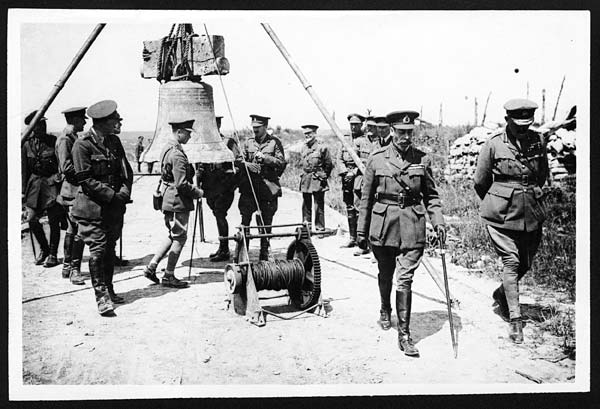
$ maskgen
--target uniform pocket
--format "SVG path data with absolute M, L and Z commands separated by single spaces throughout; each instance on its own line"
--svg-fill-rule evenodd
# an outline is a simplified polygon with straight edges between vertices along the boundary
M 109 160 L 103 155 L 91 155 L 91 163 L 93 174 L 99 176 L 109 175 Z
M 371 240 L 379 241 L 383 241 L 385 232 L 385 225 L 388 205 L 380 202 L 376 202 L 373 207 L 372 211 L 370 228 L 369 232 Z
M 511 204 L 511 200 L 515 189 L 513 186 L 508 186 L 494 183 L 489 190 L 481 204 L 481 216 L 487 220 L 498 223 L 504 223 L 506 216 Z

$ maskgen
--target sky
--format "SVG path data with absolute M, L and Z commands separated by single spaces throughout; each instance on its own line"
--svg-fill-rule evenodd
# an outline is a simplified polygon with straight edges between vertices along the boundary
M 9 14 L 9 114 L 20 118 L 40 106 L 96 24 L 103 21 L 107 24 L 46 114 L 49 130 L 60 130 L 65 125 L 60 111 L 70 106 L 88 106 L 102 99 L 114 99 L 118 104 L 124 131 L 153 131 L 156 123 L 159 83 L 154 79 L 143 79 L 140 74 L 142 42 L 166 36 L 174 22 L 192 23 L 196 33 L 203 34 L 205 23 L 208 33 L 225 36 L 225 54 L 231 65 L 230 73 L 222 78 L 232 112 L 228 112 L 220 82 L 216 76 L 206 76 L 202 79 L 213 87 L 216 113 L 225 117 L 222 126 L 225 130 L 250 126 L 249 115 L 254 113 L 271 117 L 271 125 L 294 128 L 309 122 L 329 129 L 320 112 L 259 23 L 269 23 L 329 111 L 335 112 L 338 125 L 347 129 L 346 115 L 351 112 L 382 114 L 401 109 L 421 110 L 424 120 L 438 124 L 441 103 L 444 124 L 452 125 L 474 123 L 474 98 L 478 100 L 478 117 L 481 121 L 487 95 L 491 92 L 487 120 L 502 122 L 504 115 L 503 105 L 509 98 L 526 97 L 529 82 L 529 97 L 541 105 L 542 88 L 546 90 L 546 119 L 552 116 L 562 78 L 566 76 L 557 116 L 564 115 L 572 105 L 589 104 L 589 13 L 582 11 L 391 11 L 371 12 L 343 11 L 325 12 L 191 11 L 11 10 Z

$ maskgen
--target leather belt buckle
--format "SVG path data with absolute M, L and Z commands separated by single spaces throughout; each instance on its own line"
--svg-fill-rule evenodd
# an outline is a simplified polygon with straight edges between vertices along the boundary
M 527 174 L 525 174 L 521 176 L 521 183 L 524 185 L 528 185 L 529 183 L 529 175 Z
M 397 195 L 397 200 L 399 207 L 403 209 L 404 208 L 406 207 L 407 197 L 406 195 L 399 195 L 401 194 Z

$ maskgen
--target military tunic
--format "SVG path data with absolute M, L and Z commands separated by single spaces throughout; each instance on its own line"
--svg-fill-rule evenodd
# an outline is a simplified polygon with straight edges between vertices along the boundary
M 252 137 L 243 142 L 242 153 L 243 159 L 247 162 L 260 164 L 260 172 L 256 173 L 245 170 L 241 170 L 240 181 L 240 197 L 238 205 L 242 218 L 243 226 L 250 226 L 252 215 L 257 208 L 248 177 L 249 173 L 254 188 L 254 192 L 262 213 L 262 223 L 257 219 L 258 224 L 271 225 L 278 206 L 278 199 L 282 194 L 279 178 L 287 165 L 282 144 L 278 138 L 266 133 L 261 143 Z M 261 237 L 261 258 L 267 254 L 269 245 L 268 239 Z M 261 161 L 255 156 L 260 151 L 265 155 Z M 271 233 L 271 228 L 260 229 L 260 233 Z
M 407 151 L 402 154 L 391 144 L 386 147 L 375 151 L 368 160 L 363 182 L 363 193 L 359 210 L 358 235 L 367 237 L 372 245 L 374 254 L 378 261 L 380 272 L 387 279 L 391 280 L 395 268 L 398 273 L 397 278 L 397 289 L 410 289 L 414 272 L 420 262 L 426 241 L 425 214 L 427 212 L 434 227 L 444 223 L 439 196 L 433 178 L 429 159 L 425 153 L 413 147 L 409 147 Z
M 56 157 L 55 148 L 56 137 L 47 133 L 44 137 L 34 136 L 25 142 L 22 148 L 21 155 L 22 177 L 22 192 L 24 196 L 25 205 L 38 213 L 51 208 L 56 207 L 56 202 L 60 189 L 62 179 L 58 169 L 58 162 Z
M 301 163 L 303 171 L 301 175 L 300 184 L 299 188 L 303 195 L 303 200 L 302 211 L 303 221 L 311 222 L 312 214 L 312 202 L 314 198 L 316 207 L 315 214 L 315 227 L 318 229 L 324 229 L 325 225 L 324 195 L 325 191 L 329 190 L 327 180 L 330 175 L 333 168 L 333 164 L 329 150 L 326 145 L 315 139 L 309 144 L 304 144 L 301 153 Z
M 64 206 L 71 206 L 75 199 L 77 193 L 78 187 L 75 175 L 75 170 L 72 158 L 72 148 L 75 142 L 78 138 L 77 134 L 73 129 L 73 125 L 68 125 L 57 139 L 55 147 L 56 154 L 58 161 L 59 169 L 63 176 L 63 180 L 60 192 L 57 198 L 57 202 Z
M 548 175 L 548 164 L 546 150 L 540 135 L 530 130 L 521 141 L 521 148 L 517 143 L 515 138 L 509 136 L 508 131 L 505 130 L 494 135 L 483 145 L 478 157 L 474 181 L 475 190 L 481 199 L 480 215 L 486 226 L 493 245 L 503 264 L 503 288 L 505 293 L 511 319 L 521 317 L 518 294 L 518 282 L 530 268 L 541 239 L 542 224 L 546 217 L 546 208 L 542 188 Z
M 360 192 L 362 188 L 362 175 L 356 165 L 349 152 L 343 145 L 337 156 L 337 163 L 339 167 L 338 175 L 342 176 L 342 184 L 343 198 L 348 214 L 356 213 L 358 208 L 358 202 L 360 199 Z M 365 135 L 361 134 L 353 139 L 351 144 L 354 150 L 361 160 L 364 165 L 373 150 L 373 145 Z M 353 176 L 351 178 L 346 178 L 347 173 Z
M 93 127 L 79 139 L 75 141 L 72 150 L 73 163 L 79 187 L 71 209 L 71 213 L 77 221 L 79 233 L 90 250 L 91 257 L 107 257 L 108 262 L 114 262 L 114 246 L 121 233 L 126 204 L 112 199 L 118 191 L 126 200 L 130 199 L 133 176 L 132 170 L 126 158 L 125 152 L 118 136 L 110 134 L 104 136 L 103 142 Z

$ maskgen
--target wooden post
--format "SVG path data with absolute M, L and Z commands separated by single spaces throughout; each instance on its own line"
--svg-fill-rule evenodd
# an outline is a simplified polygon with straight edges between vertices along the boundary
M 486 100 L 486 102 L 483 114 L 481 125 L 483 126 L 486 118 L 488 105 L 491 94 L 491 91 L 490 91 Z
M 556 117 L 557 110 L 559 103 L 559 102 L 563 88 L 566 76 L 563 76 L 563 77 L 560 88 L 557 98 L 553 114 L 552 120 L 554 121 Z
M 478 106 L 477 97 L 475 97 L 474 100 L 474 126 L 477 126 L 478 120 Z
M 526 96 L 527 99 L 529 99 L 529 89 L 530 89 L 529 85 L 529 81 L 527 81 Z
M 442 113 L 443 115 L 442 108 L 442 103 L 440 103 L 439 116 L 439 126 L 441 127 L 443 124 L 443 117 Z
M 545 123 L 545 91 L 546 93 L 545 89 L 542 89 L 542 113 L 541 122 L 542 124 Z

